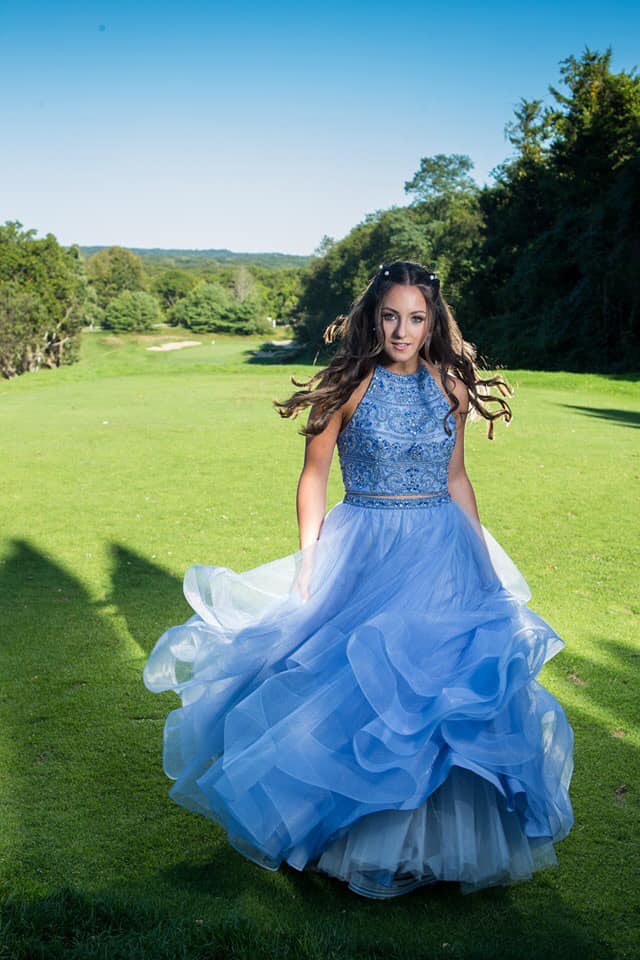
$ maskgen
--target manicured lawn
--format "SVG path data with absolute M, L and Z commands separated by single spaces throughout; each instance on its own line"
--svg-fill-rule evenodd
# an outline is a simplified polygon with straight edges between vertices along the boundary
M 243 570 L 293 552 L 298 546 L 294 497 L 305 445 L 297 421 L 282 420 L 270 403 L 292 393 L 291 374 L 302 379 L 314 372 L 310 365 L 262 365 L 248 362 L 258 340 L 209 336 L 197 347 L 164 353 L 146 351 L 154 339 L 86 333 L 79 365 L 0 382 L 2 437 L 0 556 L 0 898 L 3 902 L 0 958 L 54 957 L 165 958 L 223 956 L 264 958 L 573 957 L 640 957 L 640 617 L 639 566 L 640 383 L 632 378 L 512 370 L 514 421 L 488 442 L 484 421 L 468 425 L 467 463 L 483 522 L 516 562 L 532 589 L 530 605 L 566 639 L 566 649 L 544 667 L 539 679 L 564 705 L 575 732 L 574 830 L 556 847 L 560 865 L 524 884 L 463 896 L 445 884 L 389 902 L 366 901 L 332 879 L 282 866 L 278 873 L 260 869 L 230 848 L 220 827 L 170 802 L 161 763 L 162 726 L 177 697 L 148 693 L 140 678 L 145 659 L 162 631 L 192 615 L 182 595 L 182 576 L 191 563 L 212 563 Z M 328 507 L 342 498 L 337 453 L 332 468 Z

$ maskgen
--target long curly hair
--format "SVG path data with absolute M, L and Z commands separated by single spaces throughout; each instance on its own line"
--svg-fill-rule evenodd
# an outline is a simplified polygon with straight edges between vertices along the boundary
M 502 416 L 507 424 L 512 418 L 511 408 L 507 401 L 488 392 L 495 385 L 504 396 L 513 396 L 513 388 L 500 374 L 483 380 L 476 364 L 477 351 L 475 345 L 464 340 L 451 308 L 442 296 L 438 276 L 416 262 L 399 260 L 381 266 L 347 315 L 341 315 L 324 330 L 323 339 L 325 343 L 338 342 L 338 349 L 328 365 L 305 382 L 291 377 L 291 382 L 300 389 L 284 402 L 272 401 L 282 417 L 295 417 L 307 406 L 313 406 L 306 424 L 299 432 L 302 436 L 311 437 L 323 431 L 331 415 L 345 403 L 358 385 L 377 364 L 377 358 L 384 353 L 384 336 L 381 317 L 383 300 L 387 292 L 396 284 L 416 286 L 422 291 L 427 307 L 430 332 L 418 355 L 437 366 L 439 378 L 451 406 L 443 418 L 443 426 L 448 436 L 453 433 L 447 420 L 459 406 L 458 398 L 449 387 L 447 374 L 451 374 L 464 382 L 469 390 L 470 419 L 482 417 L 489 421 L 488 439 L 493 439 L 494 421 Z M 485 405 L 489 402 L 498 403 L 501 408 L 491 413 Z

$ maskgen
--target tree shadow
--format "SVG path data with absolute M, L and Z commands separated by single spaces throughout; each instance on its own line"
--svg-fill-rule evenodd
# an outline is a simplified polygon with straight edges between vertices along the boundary
M 282 367 L 285 371 L 294 366 L 316 366 L 319 370 L 328 364 L 333 354 L 305 344 L 299 344 L 294 341 L 289 345 L 279 345 L 277 341 L 268 341 L 256 347 L 243 350 L 242 354 L 248 366 L 275 366 Z
M 186 621 L 193 613 L 183 594 L 183 583 L 181 579 L 152 563 L 143 556 L 127 547 L 112 543 L 110 549 L 111 571 L 111 586 L 98 608 L 115 607 L 126 626 L 129 634 L 141 651 L 148 655 L 159 637 L 168 626 Z
M 557 405 L 583 414 L 594 418 L 606 420 L 616 425 L 634 428 L 640 427 L 640 412 L 636 411 L 617 408 L 595 407 L 565 403 L 561 403 Z

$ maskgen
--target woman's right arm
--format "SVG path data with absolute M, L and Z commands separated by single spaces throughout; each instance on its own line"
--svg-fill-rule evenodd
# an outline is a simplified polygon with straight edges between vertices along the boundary
M 337 438 L 341 428 L 343 416 L 341 408 L 330 416 L 326 426 L 321 433 L 306 439 L 304 462 L 297 489 L 297 514 L 299 529 L 300 549 L 303 549 L 319 538 L 320 533 L 326 510 L 326 499 L 329 474 Z

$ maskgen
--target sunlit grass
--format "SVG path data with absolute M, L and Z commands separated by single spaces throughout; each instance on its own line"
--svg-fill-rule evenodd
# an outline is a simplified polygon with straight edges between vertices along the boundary
M 153 339 L 84 334 L 80 364 L 0 382 L 2 436 L 0 580 L 2 649 L 0 681 L 0 889 L 4 902 L 0 957 L 178 957 L 182 956 L 395 957 L 593 956 L 636 957 L 639 928 L 639 687 L 638 508 L 640 386 L 636 380 L 588 374 L 506 371 L 515 390 L 513 422 L 487 441 L 484 421 L 468 425 L 467 462 L 483 522 L 517 563 L 532 591 L 531 605 L 566 639 L 566 649 L 543 668 L 540 681 L 562 701 L 575 731 L 574 830 L 557 848 L 559 867 L 524 884 L 463 897 L 445 885 L 383 904 L 359 898 L 336 881 L 283 867 L 272 874 L 247 861 L 226 844 L 222 829 L 170 802 L 161 763 L 162 722 L 178 700 L 148 693 L 140 681 L 144 660 L 162 631 L 192 614 L 182 595 L 182 576 L 194 561 L 247 569 L 298 549 L 294 496 L 304 450 L 298 422 L 282 420 L 271 404 L 293 392 L 290 376 L 305 380 L 315 369 L 308 365 L 262 365 L 249 362 L 258 338 L 200 337 L 201 346 L 165 353 L 146 351 Z M 328 507 L 343 496 L 336 455 L 330 480 Z M 186 336 L 166 329 L 161 336 Z

